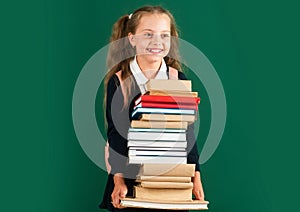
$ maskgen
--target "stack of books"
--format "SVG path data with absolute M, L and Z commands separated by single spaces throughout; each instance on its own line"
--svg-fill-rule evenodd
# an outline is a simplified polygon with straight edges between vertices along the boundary
M 167 209 L 188 210 L 192 210 L 207 209 L 207 201 L 192 200 L 192 192 L 193 184 L 190 179 L 194 176 L 195 164 L 180 164 L 176 165 L 172 164 L 144 164 L 141 168 L 140 172 L 137 178 L 138 185 L 134 187 L 135 198 L 126 198 L 121 200 L 121 204 L 128 207 L 139 207 L 152 208 Z
M 191 80 L 149 80 L 145 86 L 146 93 L 138 98 L 135 102 L 134 109 L 132 113 L 132 119 L 131 126 L 128 133 L 128 143 L 129 151 L 128 155 L 130 164 L 162 163 L 169 164 L 187 164 L 187 154 L 186 150 L 187 144 L 186 131 L 189 123 L 194 122 L 197 116 L 198 106 L 200 99 L 197 92 L 192 92 Z
M 138 185 L 134 187 L 135 197 L 139 199 L 159 201 L 159 200 L 174 201 L 192 201 L 192 192 L 193 184 L 190 178 L 194 176 L 195 168 L 195 164 L 180 164 L 176 165 L 164 164 L 144 164 L 141 168 L 140 172 L 137 178 Z
M 192 194 L 193 184 L 191 180 L 195 172 L 195 164 L 187 164 L 187 154 L 186 150 L 187 144 L 187 132 L 188 125 L 196 120 L 200 99 L 197 92 L 192 92 L 191 80 L 149 80 L 145 86 L 146 93 L 136 99 L 134 109 L 132 113 L 132 121 L 128 133 L 128 156 L 130 164 L 142 164 L 140 172 L 137 178 L 137 186 L 134 187 L 134 197 L 122 199 L 121 204 L 127 207 L 179 210 L 192 210 L 207 209 L 207 201 L 192 200 Z

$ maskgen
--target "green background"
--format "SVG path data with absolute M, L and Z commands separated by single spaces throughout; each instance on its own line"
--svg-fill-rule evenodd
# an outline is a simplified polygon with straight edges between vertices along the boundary
M 223 84 L 227 100 L 228 114 L 225 132 L 218 149 L 210 160 L 202 166 L 202 175 L 206 197 L 210 202 L 210 211 L 275 211 L 297 211 L 299 192 L 299 99 L 299 18 L 299 4 L 295 1 L 261 1 L 257 0 L 247 1 L 230 0 L 188 1 L 149 1 L 117 0 L 113 1 L 29 0 L 19 1 L 1 2 L 0 12 L 1 32 L 1 183 L 1 211 L 33 211 L 84 212 L 101 211 L 96 207 L 102 197 L 107 174 L 90 161 L 81 148 L 75 134 L 72 121 L 72 97 L 74 85 L 83 66 L 94 53 L 108 43 L 112 25 L 121 15 L 130 13 L 136 8 L 145 4 L 160 4 L 172 12 L 180 28 L 182 38 L 193 44 L 203 52 L 213 64 Z M 203 136 L 207 132 L 209 120 L 209 102 L 204 98 L 200 107 L 204 118 L 203 127 Z M 201 90 L 199 95 L 206 96 L 205 91 Z

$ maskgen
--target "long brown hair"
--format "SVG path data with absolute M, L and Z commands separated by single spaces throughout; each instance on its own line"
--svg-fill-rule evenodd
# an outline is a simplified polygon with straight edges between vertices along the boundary
M 108 73 L 107 73 L 105 81 L 105 100 L 106 98 L 106 94 L 107 84 L 110 78 L 116 73 L 121 70 L 121 79 L 123 82 L 126 78 L 126 83 L 122 84 L 122 88 L 124 97 L 124 107 L 128 107 L 128 98 L 131 92 L 131 88 L 133 84 L 132 73 L 130 69 L 130 61 L 133 60 L 135 54 L 135 50 L 130 44 L 128 39 L 123 39 L 128 36 L 128 33 L 136 34 L 135 33 L 141 18 L 145 14 L 156 14 L 154 13 L 162 14 L 166 14 L 170 18 L 171 32 L 171 47 L 168 55 L 164 57 L 167 66 L 170 66 L 180 71 L 182 70 L 181 65 L 179 62 L 180 57 L 178 50 L 178 33 L 175 21 L 173 15 L 167 10 L 159 6 L 145 6 L 138 9 L 131 14 L 130 17 L 127 15 L 122 16 L 113 26 L 112 34 L 110 40 L 110 45 L 107 58 Z

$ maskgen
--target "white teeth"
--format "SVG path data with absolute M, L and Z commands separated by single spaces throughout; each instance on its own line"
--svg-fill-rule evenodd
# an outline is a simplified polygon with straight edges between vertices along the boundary
M 159 53 L 163 51 L 162 49 L 147 49 L 149 52 L 154 53 Z

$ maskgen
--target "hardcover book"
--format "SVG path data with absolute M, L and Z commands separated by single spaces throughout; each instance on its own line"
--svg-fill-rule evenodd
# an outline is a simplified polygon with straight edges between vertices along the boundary
M 132 128 L 148 128 L 155 129 L 153 128 L 167 129 L 171 128 L 176 129 L 187 129 L 188 123 L 188 122 L 175 121 L 169 122 L 171 121 L 150 121 L 136 120 L 132 120 L 131 125 Z
M 176 141 L 186 141 L 186 133 L 166 132 L 135 132 L 131 131 L 129 132 L 128 133 L 128 140 L 144 140 L 161 141 L 165 140 Z
M 168 80 L 158 79 L 150 79 L 145 85 L 145 87 L 146 91 L 153 90 L 159 90 L 184 91 L 189 91 L 189 93 L 192 89 L 191 81 L 189 80 L 172 80 L 166 79 Z
M 140 119 L 140 120 L 145 121 L 158 121 L 179 122 L 187 122 L 191 123 L 195 121 L 196 120 L 196 116 L 194 115 L 178 115 L 160 114 L 141 114 Z
M 187 109 L 198 110 L 198 105 L 196 104 L 185 104 L 179 103 L 181 104 L 172 103 L 168 103 L 150 102 L 141 102 L 134 106 L 134 109 L 143 107 L 144 108 L 165 108 L 174 109 L 172 108 L 179 109 Z
M 186 148 L 187 146 L 187 141 L 155 141 L 147 140 L 149 141 L 143 140 L 128 140 L 128 147 L 142 147 L 140 148 L 149 147 L 159 147 L 166 148 L 164 147 L 173 148 Z
M 149 200 L 160 201 L 158 200 L 170 201 L 191 201 L 192 199 L 192 188 L 176 189 L 178 188 L 144 188 L 139 186 L 135 186 L 134 189 L 135 198 L 140 199 Z M 178 197 L 180 193 L 180 200 Z
M 162 164 L 166 163 L 171 164 L 186 164 L 187 162 L 187 157 L 175 156 L 177 157 L 167 156 L 129 156 L 128 161 L 129 164 L 145 164 L 149 163 L 154 164 Z
M 160 90 L 149 90 L 151 91 L 147 91 L 146 94 L 150 95 L 167 96 L 177 96 L 194 97 L 198 97 L 198 92 L 192 92 L 180 91 L 176 91 Z
M 183 156 L 183 157 L 187 156 L 187 152 L 185 151 L 177 151 L 159 150 L 148 150 L 150 149 L 140 150 L 132 149 L 130 148 L 128 152 L 128 155 L 131 156 Z
M 137 181 L 138 182 L 144 181 L 145 183 L 145 181 L 160 182 L 184 182 L 186 183 L 191 182 L 191 177 L 187 177 L 173 176 L 143 176 L 145 175 L 139 176 L 138 174 L 136 182 Z
M 195 110 L 190 109 L 186 109 L 168 108 L 136 108 L 132 113 L 131 115 L 133 119 L 139 119 L 140 115 L 145 114 L 163 114 L 184 115 L 195 115 Z
M 195 164 L 176 164 L 178 165 L 170 164 L 145 164 L 141 166 L 139 175 L 142 176 L 180 176 L 193 177 L 195 172 Z
M 153 95 L 149 95 L 145 94 L 147 95 L 142 95 L 135 101 L 135 105 L 139 104 L 141 102 L 161 103 L 178 104 L 196 104 L 196 105 L 200 103 L 200 98 L 198 97 L 194 97 L 176 96 L 167 96 Z
M 176 189 L 192 189 L 193 187 L 193 183 L 191 182 L 185 183 L 187 182 L 161 182 L 145 181 L 141 181 L 139 185 L 144 188 L 159 188 Z M 193 193 L 190 193 L 190 197 L 191 199 L 191 194 Z
M 135 198 L 123 198 L 125 199 L 121 199 L 121 205 L 126 207 L 143 208 L 157 209 L 176 210 L 207 210 L 209 202 L 207 201 L 194 200 L 188 201 L 170 201 L 162 200 L 162 199 L 158 201 L 141 199 Z
M 187 131 L 184 129 L 174 129 L 158 128 L 129 128 L 128 132 L 151 132 L 156 133 L 154 132 L 161 133 L 184 133 Z
M 137 147 L 130 147 L 131 150 L 143 150 L 141 151 L 147 150 L 151 151 L 155 150 L 160 151 L 186 151 L 186 149 L 181 147 L 141 147 L 135 146 Z

